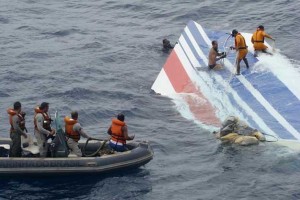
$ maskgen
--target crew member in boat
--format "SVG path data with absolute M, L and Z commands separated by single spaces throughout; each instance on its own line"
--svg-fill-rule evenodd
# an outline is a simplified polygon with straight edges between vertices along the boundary
M 38 146 L 39 146 L 40 157 L 46 157 L 47 155 L 49 145 L 47 141 L 49 138 L 53 139 L 55 134 L 55 131 L 51 126 L 52 119 L 48 113 L 49 107 L 49 103 L 46 102 L 42 102 L 40 106 L 35 108 L 34 125 L 34 131 Z
M 261 26 L 258 26 L 256 31 L 254 32 L 252 36 L 251 41 L 253 44 L 254 49 L 255 53 L 254 56 L 257 56 L 257 53 L 260 52 L 266 53 L 272 55 L 270 52 L 267 52 L 268 47 L 264 44 L 265 37 L 270 39 L 274 41 L 276 40 L 274 39 L 264 31 L 264 26 L 260 25 Z
M 174 48 L 173 44 L 172 46 L 169 40 L 167 39 L 163 39 L 162 44 L 163 42 L 163 51 L 165 52 L 169 52 L 169 50 Z
M 11 126 L 10 131 L 10 137 L 12 141 L 12 143 L 9 154 L 10 157 L 20 157 L 22 156 L 21 139 L 21 135 L 22 135 L 26 138 L 27 138 L 27 134 L 24 132 L 27 131 L 27 130 L 25 126 L 25 113 L 23 112 L 22 111 L 21 103 L 17 101 L 17 102 L 14 103 L 13 108 L 9 108 L 7 111 L 7 112 L 9 115 L 9 122 Z
M 78 113 L 77 111 L 73 111 L 72 113 L 71 111 L 71 117 L 67 116 L 64 118 L 65 124 L 65 129 L 67 144 L 71 151 L 73 153 L 77 156 L 81 158 L 82 154 L 81 150 L 78 145 L 78 141 L 80 140 L 81 136 L 85 138 L 91 138 L 83 129 L 78 121 Z
M 237 70 L 236 75 L 240 75 L 240 64 L 241 60 L 243 60 L 247 68 L 248 69 L 249 69 L 249 65 L 246 56 L 248 52 L 248 46 L 246 44 L 245 38 L 235 29 L 234 29 L 231 34 L 235 39 L 235 46 L 233 47 L 231 47 L 231 49 L 235 49 L 237 53 L 236 60 L 236 66 Z
M 218 49 L 218 42 L 215 40 L 212 41 L 212 46 L 209 52 L 209 56 L 208 67 L 209 71 L 211 69 L 218 70 L 222 69 L 222 65 L 221 64 L 217 64 L 217 61 L 226 57 L 226 52 L 219 52 Z
M 133 140 L 135 136 L 136 135 L 130 136 L 128 136 L 128 130 L 127 126 L 125 122 L 125 118 L 124 114 L 121 113 L 117 115 L 117 118 L 113 118 L 112 121 L 111 125 L 108 130 L 107 133 L 112 136 L 111 137 L 109 144 L 112 149 L 119 152 L 123 152 L 127 150 L 126 145 L 126 140 Z

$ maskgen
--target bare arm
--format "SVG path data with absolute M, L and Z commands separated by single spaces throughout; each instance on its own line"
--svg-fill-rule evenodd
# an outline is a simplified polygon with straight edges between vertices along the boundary
M 134 135 L 132 136 L 128 136 L 128 132 L 127 125 L 123 127 L 122 126 L 123 135 L 124 133 L 124 138 L 127 140 L 133 140 L 135 136 Z
M 209 52 L 209 56 L 207 57 L 209 57 L 209 61 L 208 64 L 211 65 L 216 64 L 216 53 L 214 49 L 213 51 L 212 47 Z
M 76 123 L 73 128 L 73 130 L 78 132 L 82 137 L 86 138 L 90 138 L 90 137 L 83 129 L 79 123 Z
M 270 39 L 274 39 L 272 37 L 264 32 L 263 34 L 265 38 L 266 37 Z

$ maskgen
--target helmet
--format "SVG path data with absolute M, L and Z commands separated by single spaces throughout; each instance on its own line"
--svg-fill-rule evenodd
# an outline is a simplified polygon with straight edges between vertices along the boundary
M 238 32 L 235 28 L 233 31 L 232 29 L 232 34 L 230 34 L 234 37 Z

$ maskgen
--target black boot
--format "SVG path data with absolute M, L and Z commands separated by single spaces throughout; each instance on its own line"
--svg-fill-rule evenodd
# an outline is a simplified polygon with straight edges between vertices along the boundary
M 254 53 L 254 57 L 258 57 L 258 53 L 255 49 Z
M 245 64 L 246 64 L 247 69 L 249 69 L 249 66 L 247 58 L 245 58 L 243 59 Z
M 237 71 L 236 75 L 240 75 L 240 64 L 238 62 L 237 67 Z

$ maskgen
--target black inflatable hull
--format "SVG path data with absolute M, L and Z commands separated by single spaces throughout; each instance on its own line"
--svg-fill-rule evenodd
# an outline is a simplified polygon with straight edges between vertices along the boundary
M 21 176 L 26 175 L 40 175 L 63 174 L 93 173 L 106 173 L 122 169 L 128 169 L 137 168 L 147 163 L 153 159 L 153 151 L 148 142 L 132 142 L 128 144 L 131 150 L 121 153 L 116 153 L 108 155 L 103 155 L 99 157 L 95 157 L 51 158 L 27 157 L 18 158 L 0 157 L 0 176 L 11 175 L 17 175 Z M 101 143 L 96 143 L 94 144 L 89 144 L 90 151 L 97 149 Z M 7 140 L 0 140 L 0 144 L 8 144 L 11 142 Z M 81 146 L 84 144 L 80 144 Z

